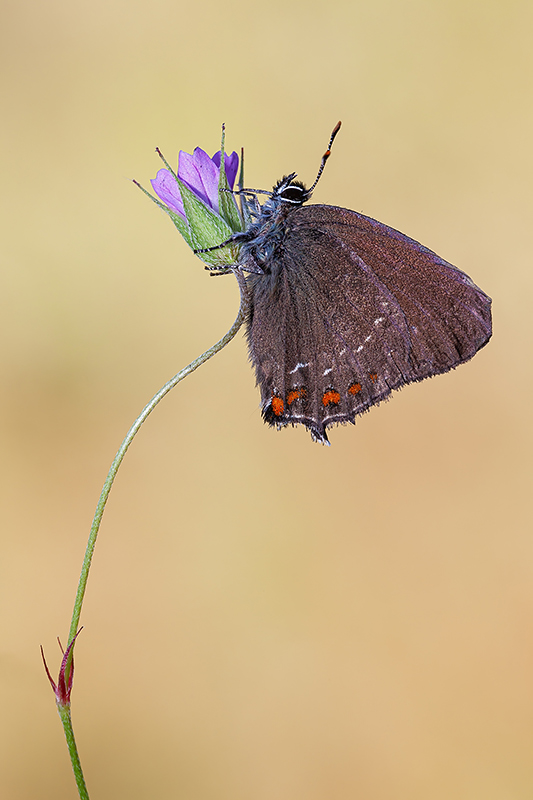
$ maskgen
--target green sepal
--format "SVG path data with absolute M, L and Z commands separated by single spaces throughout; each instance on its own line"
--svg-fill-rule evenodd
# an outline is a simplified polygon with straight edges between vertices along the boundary
M 244 230 L 243 222 L 233 194 L 230 189 L 227 179 L 225 167 L 225 151 L 224 147 L 225 141 L 225 127 L 223 124 L 222 129 L 221 154 L 218 192 L 219 210 L 220 214 L 232 229 L 232 232 L 239 232 Z
M 246 194 L 242 193 L 239 196 L 241 217 L 243 221 L 243 230 L 246 230 L 253 222 L 250 206 L 250 202 L 248 199 Z M 238 181 L 239 190 L 242 192 L 244 185 L 244 148 L 241 148 L 240 171 Z
M 181 180 L 177 180 L 188 224 L 188 237 L 185 237 L 192 249 L 200 249 L 214 246 L 226 241 L 234 232 L 224 219 L 217 214 L 195 195 Z M 239 245 L 231 245 L 209 253 L 198 254 L 203 262 L 210 265 L 232 265 L 237 263 Z

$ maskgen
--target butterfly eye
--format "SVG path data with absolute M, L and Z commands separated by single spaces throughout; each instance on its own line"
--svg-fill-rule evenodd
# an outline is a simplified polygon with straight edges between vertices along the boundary
M 289 186 L 280 193 L 280 196 L 284 201 L 292 203 L 302 203 L 305 198 L 306 192 L 302 187 L 295 185 Z

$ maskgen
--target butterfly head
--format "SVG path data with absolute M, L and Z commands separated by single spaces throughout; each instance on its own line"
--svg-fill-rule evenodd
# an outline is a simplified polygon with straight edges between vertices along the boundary
M 297 173 L 293 173 L 280 179 L 273 188 L 271 199 L 287 207 L 298 207 L 310 199 L 311 195 L 311 191 L 306 189 L 305 185 L 300 181 L 295 180 Z

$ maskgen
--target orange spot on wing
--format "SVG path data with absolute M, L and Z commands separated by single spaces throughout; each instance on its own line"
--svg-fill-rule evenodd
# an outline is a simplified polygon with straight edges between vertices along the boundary
M 375 382 L 377 380 L 378 376 L 376 373 L 373 373 L 369 375 L 369 376 L 372 382 Z
M 360 383 L 354 383 L 348 388 L 348 392 L 353 395 L 354 395 L 361 391 L 361 387 L 362 388 Z
M 287 401 L 288 405 L 291 405 L 295 400 L 303 398 L 306 396 L 306 390 L 302 388 L 293 390 L 288 394 Z
M 328 390 L 323 394 L 322 398 L 322 402 L 325 408 L 330 404 L 338 404 L 340 401 L 340 394 L 334 390 Z
M 283 399 L 277 396 L 272 396 L 272 409 L 275 416 L 281 416 L 284 411 L 284 404 Z

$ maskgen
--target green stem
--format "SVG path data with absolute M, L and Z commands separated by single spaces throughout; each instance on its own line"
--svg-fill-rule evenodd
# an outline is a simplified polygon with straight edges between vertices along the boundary
M 246 280 L 242 272 L 235 268 L 234 273 L 238 281 L 240 292 L 240 307 L 234 323 L 225 335 L 215 344 L 178 373 L 162 387 L 142 411 L 127 433 L 113 461 L 103 486 L 94 516 L 89 536 L 76 595 L 67 646 L 71 643 L 78 631 L 83 602 L 92 558 L 106 503 L 119 468 L 126 453 L 135 436 L 143 423 L 159 403 L 177 384 L 217 353 L 233 339 L 245 320 L 248 305 Z M 75 742 L 70 713 L 70 705 L 57 705 L 63 725 L 80 798 L 85 800 L 89 799 Z M 73 650 L 72 648 L 65 670 L 65 681 L 67 686 L 72 666 Z
M 78 789 L 79 796 L 81 800 L 89 800 L 89 797 L 82 770 L 71 721 L 70 703 L 61 706 L 58 702 L 57 706 L 60 718 L 63 726 L 73 770 Z

